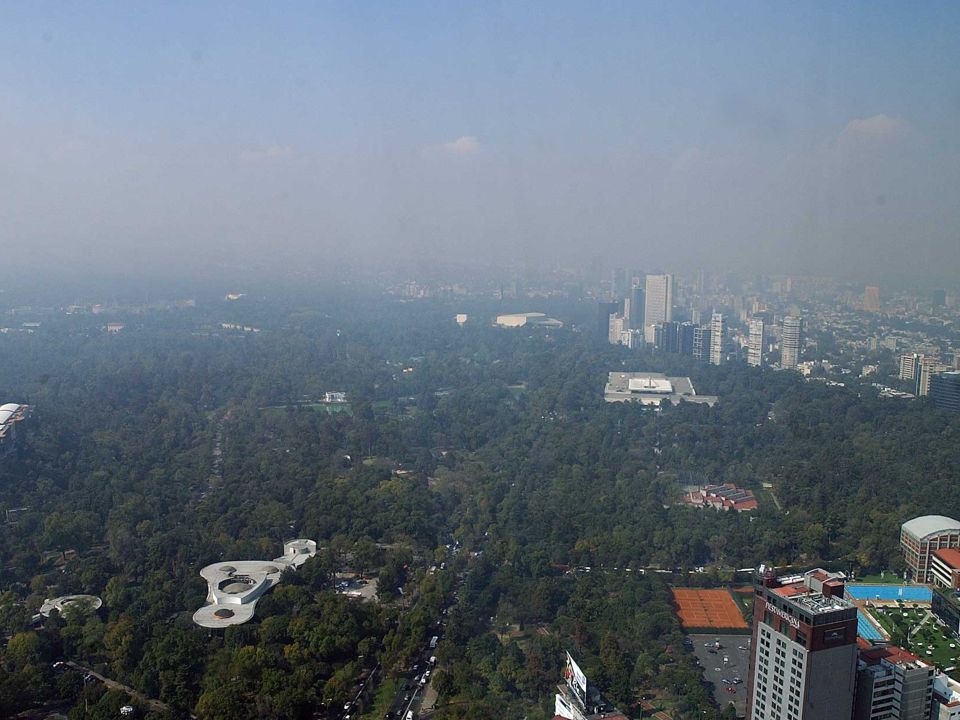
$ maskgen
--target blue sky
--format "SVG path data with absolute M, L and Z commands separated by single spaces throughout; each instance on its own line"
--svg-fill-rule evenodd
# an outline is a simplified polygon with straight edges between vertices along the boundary
M 611 253 L 636 266 L 755 264 L 760 271 L 788 262 L 810 272 L 833 266 L 880 275 L 902 266 L 904 237 L 915 245 L 911 259 L 948 258 L 960 267 L 958 112 L 960 105 L 960 5 L 953 3 L 185 3 L 36 3 L 0 6 L 0 192 L 0 213 L 26 264 L 55 249 L 67 257 L 210 259 L 226 253 L 253 258 L 267 246 L 289 255 L 396 257 L 444 253 L 468 259 L 510 250 L 528 261 L 547 252 L 564 261 Z

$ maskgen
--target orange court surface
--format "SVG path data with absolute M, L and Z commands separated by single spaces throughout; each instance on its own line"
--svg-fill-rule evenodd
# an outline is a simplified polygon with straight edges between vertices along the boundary
M 743 618 L 741 611 L 727 590 L 718 589 L 671 588 L 681 625 L 686 628 L 747 629 L 748 625 Z

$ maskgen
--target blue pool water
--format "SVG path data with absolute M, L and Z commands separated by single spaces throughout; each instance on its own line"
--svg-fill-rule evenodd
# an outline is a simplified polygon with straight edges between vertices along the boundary
M 932 592 L 930 588 L 924 586 L 904 585 L 864 584 L 860 585 L 847 585 L 845 589 L 847 596 L 862 600 L 874 600 L 893 601 L 900 599 L 909 602 L 932 602 Z
M 884 639 L 882 634 L 869 622 L 862 612 L 858 611 L 857 626 L 857 632 L 859 636 L 867 640 L 880 640 Z

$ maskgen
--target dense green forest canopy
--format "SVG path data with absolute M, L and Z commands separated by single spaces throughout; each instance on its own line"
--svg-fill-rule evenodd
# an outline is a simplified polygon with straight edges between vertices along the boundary
M 705 567 L 696 582 L 719 583 L 760 562 L 824 564 L 860 572 L 898 568 L 898 524 L 926 511 L 960 515 L 956 483 L 960 459 L 960 422 L 925 403 L 880 399 L 870 386 L 834 387 L 736 363 L 716 367 L 610 346 L 592 335 L 593 306 L 567 301 L 537 301 L 526 305 L 566 321 L 562 330 L 496 329 L 488 322 L 495 313 L 519 309 L 476 300 L 403 302 L 376 293 L 253 297 L 100 315 L 47 312 L 36 331 L 0 334 L 0 401 L 28 402 L 33 408 L 15 453 L 0 460 L 1 623 L 7 639 L 0 668 L 0 714 L 47 702 L 70 708 L 71 718 L 113 717 L 126 695 L 51 669 L 58 659 L 77 660 L 167 705 L 168 716 L 301 718 L 341 705 L 363 675 L 380 665 L 389 677 L 403 672 L 455 584 L 457 573 L 470 571 L 451 611 L 435 683 L 446 703 L 435 717 L 550 716 L 563 647 L 576 651 L 593 679 L 626 709 L 644 692 L 657 693 L 681 717 L 718 716 L 681 641 L 665 581 L 653 576 L 567 572 L 570 567 L 665 568 L 685 583 L 688 569 Z M 211 633 L 189 620 L 207 593 L 198 569 L 223 558 L 272 558 L 290 537 L 313 537 L 322 551 L 261 601 L 252 623 Z M 698 392 L 720 396 L 716 407 L 686 404 L 656 410 L 602 402 L 602 387 L 610 370 L 651 370 L 691 376 Z M 678 505 L 684 484 L 730 481 L 757 492 L 761 508 L 752 514 L 706 512 Z M 92 592 L 105 600 L 99 614 L 80 609 L 35 625 L 30 621 L 44 597 Z M 334 592 L 334 574 L 346 568 L 379 576 L 378 603 L 359 603 Z M 323 404 L 326 391 L 347 392 L 347 406 Z M 495 629 L 540 627 L 520 640 Z M 107 320 L 125 324 L 116 335 L 103 332 Z M 472 316 L 462 329 L 452 319 L 457 311 Z

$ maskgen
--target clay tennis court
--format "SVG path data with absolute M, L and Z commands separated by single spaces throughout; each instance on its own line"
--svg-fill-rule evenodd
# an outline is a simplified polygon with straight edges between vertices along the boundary
M 748 627 L 739 608 L 727 590 L 715 589 L 673 588 L 672 591 L 679 618 L 683 627 L 688 628 L 745 629 Z

